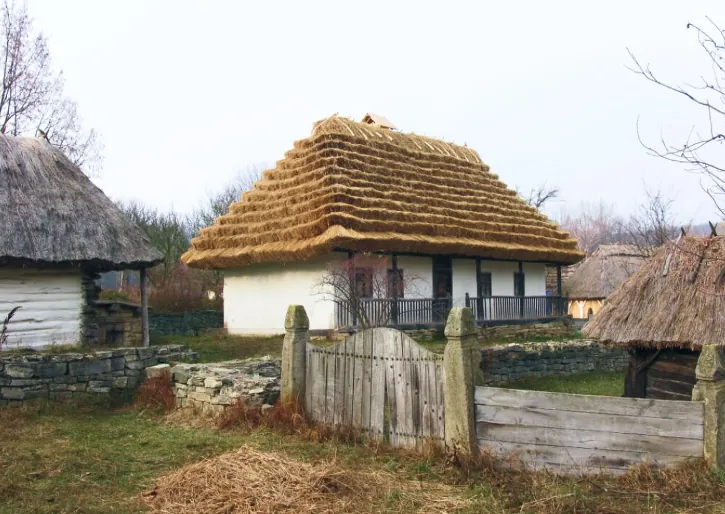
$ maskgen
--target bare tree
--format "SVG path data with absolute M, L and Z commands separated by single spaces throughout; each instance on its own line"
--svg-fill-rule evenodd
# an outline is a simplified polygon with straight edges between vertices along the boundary
M 351 258 L 330 264 L 320 280 L 315 286 L 315 291 L 322 299 L 335 302 L 337 309 L 341 310 L 340 314 L 349 318 L 350 324 L 363 329 L 387 325 L 406 313 L 400 301 L 405 292 L 415 291 L 419 277 L 405 273 L 401 270 L 391 270 L 388 258 L 356 254 Z
M 634 246 L 639 254 L 646 257 L 651 255 L 657 248 L 675 238 L 679 230 L 678 226 L 675 222 L 672 210 L 674 199 L 663 194 L 660 189 L 652 190 L 645 186 L 645 193 L 646 199 L 644 203 L 640 204 L 635 212 L 630 218 L 625 228 L 626 236 L 626 242 Z
M 564 211 L 560 214 L 558 223 L 574 237 L 579 243 L 579 248 L 589 256 L 601 245 L 622 242 L 625 238 L 624 222 L 614 211 L 613 207 L 601 201 L 597 203 L 583 203 L 577 212 Z
M 545 183 L 530 190 L 525 195 L 517 186 L 515 189 L 519 196 L 523 199 L 530 205 L 538 209 L 542 208 L 548 201 L 558 198 L 560 191 L 559 187 L 549 186 Z
M 202 207 L 193 212 L 190 218 L 190 224 L 193 234 L 196 236 L 202 228 L 210 226 L 214 223 L 217 218 L 227 213 L 229 208 L 232 203 L 240 200 L 243 193 L 251 190 L 256 182 L 260 179 L 265 168 L 263 165 L 253 165 L 235 174 L 237 175 L 220 190 L 208 194 L 205 202 Z
M 725 158 L 722 145 L 725 141 L 725 31 L 708 17 L 709 28 L 703 28 L 689 22 L 686 28 L 693 30 L 697 37 L 700 46 L 710 63 L 711 69 L 711 78 L 700 77 L 700 83 L 680 85 L 661 80 L 648 65 L 642 65 L 629 48 L 628 51 L 634 65 L 631 70 L 653 83 L 676 94 L 697 106 L 703 114 L 703 120 L 707 120 L 707 128 L 701 132 L 693 128 L 683 142 L 673 144 L 660 137 L 658 148 L 643 142 L 638 130 L 640 141 L 651 154 L 679 164 L 685 165 L 688 170 L 702 173 L 709 184 L 703 184 L 703 188 L 711 198 L 723 216 L 725 216 L 725 205 L 722 198 L 725 193 Z
M 35 33 L 31 19 L 24 4 L 9 0 L 4 0 L 2 7 L 2 24 L 0 30 L 2 57 L 2 88 L 0 92 L 0 133 L 15 135 L 40 135 L 59 148 L 76 164 L 92 171 L 101 165 L 100 147 L 95 130 L 87 131 L 83 129 L 77 106 L 73 101 L 65 97 L 63 76 L 52 69 L 47 42 L 42 33 Z

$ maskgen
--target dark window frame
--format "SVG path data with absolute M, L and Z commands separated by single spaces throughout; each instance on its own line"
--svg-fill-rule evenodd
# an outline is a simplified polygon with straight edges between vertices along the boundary
M 515 271 L 514 274 L 514 296 L 519 297 L 525 297 L 525 273 L 521 271 Z
M 479 286 L 480 288 L 477 292 L 479 297 L 489 297 L 493 296 L 492 285 L 492 272 L 485 271 L 487 272 L 479 272 Z
M 356 289 L 355 293 L 358 299 L 372 299 L 374 295 L 373 286 L 373 271 L 372 267 L 362 267 L 354 269 L 354 284 Z
M 387 273 L 386 290 L 387 298 L 404 298 L 404 270 L 401 268 L 394 268 L 396 269 L 388 268 Z

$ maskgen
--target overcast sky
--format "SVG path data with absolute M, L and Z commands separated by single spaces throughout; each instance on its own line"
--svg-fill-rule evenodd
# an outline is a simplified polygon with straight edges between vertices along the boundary
M 699 177 L 647 154 L 637 139 L 636 122 L 645 138 L 657 142 L 661 133 L 679 140 L 696 124 L 703 122 L 702 113 L 685 101 L 629 72 L 627 47 L 663 77 L 679 83 L 709 72 L 693 33 L 685 28 L 687 21 L 704 23 L 707 15 L 725 25 L 725 2 L 687 0 L 462 2 L 394 1 L 336 2 L 296 1 L 28 0 L 30 14 L 47 37 L 55 66 L 64 71 L 67 94 L 77 101 L 86 126 L 96 128 L 105 147 L 103 169 L 95 181 L 112 199 L 137 199 L 164 209 L 192 210 L 210 192 L 247 167 L 279 160 L 296 140 L 308 136 L 313 122 L 336 112 L 359 120 L 368 110 L 385 116 L 402 130 L 467 144 L 509 185 L 529 188 L 544 182 L 561 187 L 561 200 L 547 209 L 554 215 L 563 208 L 573 209 L 583 201 L 607 201 L 626 214 L 641 200 L 644 183 L 675 196 L 680 221 L 716 219 L 715 210 L 700 188 Z

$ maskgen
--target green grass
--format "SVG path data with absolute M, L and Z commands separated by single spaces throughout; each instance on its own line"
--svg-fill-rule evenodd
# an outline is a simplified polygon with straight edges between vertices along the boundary
M 209 333 L 196 336 L 152 336 L 151 345 L 182 344 L 199 354 L 199 362 L 206 363 L 266 356 L 281 356 L 283 336 L 261 337 L 238 336 L 215 333 Z
M 515 389 L 546 391 L 565 393 L 621 397 L 624 391 L 624 372 L 594 371 L 586 373 L 582 373 L 566 376 L 558 376 L 531 378 L 525 379 L 507 384 L 505 387 Z

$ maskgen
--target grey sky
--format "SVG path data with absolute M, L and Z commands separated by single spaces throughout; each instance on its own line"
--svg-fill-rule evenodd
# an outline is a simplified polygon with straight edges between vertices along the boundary
M 656 142 L 662 132 L 680 140 L 704 114 L 685 101 L 628 72 L 627 46 L 663 77 L 675 81 L 695 80 L 708 71 L 693 33 L 684 28 L 688 21 L 703 22 L 706 14 L 725 25 L 725 2 L 666 0 L 591 2 L 573 1 L 465 2 L 445 1 L 287 2 L 107 0 L 28 0 L 29 11 L 47 37 L 56 67 L 65 72 L 67 94 L 77 101 L 86 125 L 98 129 L 104 145 L 104 169 L 95 182 L 114 199 L 137 199 L 161 208 L 192 209 L 212 190 L 249 165 L 275 162 L 299 139 L 308 136 L 313 122 L 336 112 L 359 119 L 368 110 L 385 116 L 401 129 L 472 146 L 506 183 L 528 188 L 545 181 L 562 189 L 562 200 L 548 208 L 550 214 L 601 198 L 626 214 L 641 200 L 644 182 L 676 196 L 677 209 L 682 221 L 716 219 L 715 211 L 699 185 L 699 177 L 648 155 L 636 139 L 636 119 L 644 136 Z

